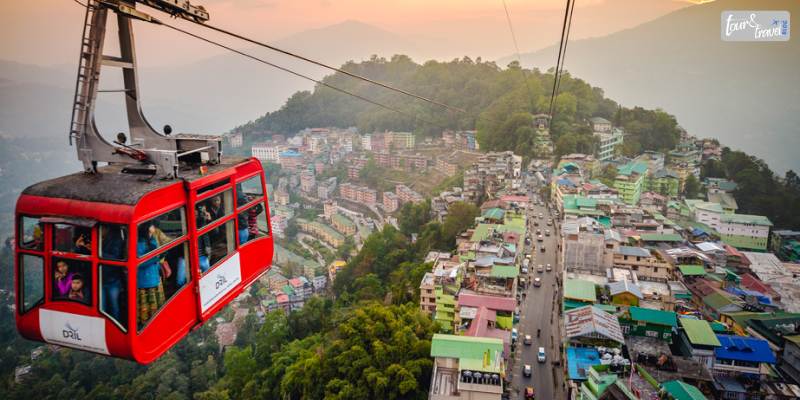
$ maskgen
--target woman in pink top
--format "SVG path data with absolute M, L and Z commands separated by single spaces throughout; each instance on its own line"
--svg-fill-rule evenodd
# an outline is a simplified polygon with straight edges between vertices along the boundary
M 56 263 L 56 268 L 54 276 L 54 297 L 67 298 L 70 292 L 74 273 L 70 272 L 68 264 L 65 261 L 61 260 Z

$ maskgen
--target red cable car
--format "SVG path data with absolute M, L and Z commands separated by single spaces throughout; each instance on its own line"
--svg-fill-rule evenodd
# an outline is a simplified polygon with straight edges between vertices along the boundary
M 182 181 L 149 180 L 108 167 L 95 175 L 79 173 L 36 184 L 26 189 L 17 202 L 17 255 L 16 259 L 17 327 L 25 338 L 148 363 L 159 357 L 192 329 L 210 318 L 266 271 L 271 262 L 273 249 L 263 171 L 260 162 L 250 159 L 211 166 L 208 175 L 187 174 Z
M 32 185 L 24 190 L 17 202 L 15 260 L 16 321 L 19 332 L 29 339 L 147 363 L 155 360 L 196 327 L 209 319 L 265 272 L 271 264 L 273 247 L 264 172 L 258 159 L 222 159 L 221 138 L 195 135 L 170 135 L 171 129 L 160 135 L 141 115 L 131 19 L 149 20 L 147 15 L 136 10 L 134 0 L 88 0 L 69 139 L 74 140 L 85 171 Z M 131 143 L 123 132 L 111 144 L 100 135 L 94 121 L 94 107 L 102 65 L 122 68 L 127 112 Z M 201 22 L 209 18 L 205 10 L 183 1 L 179 4 L 166 0 L 147 0 L 147 4 L 178 17 Z M 119 56 L 104 55 L 103 46 L 108 11 L 116 12 L 119 31 Z

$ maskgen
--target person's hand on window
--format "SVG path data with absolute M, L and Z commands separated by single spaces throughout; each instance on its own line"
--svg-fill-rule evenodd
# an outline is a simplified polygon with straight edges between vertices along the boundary
M 75 243 L 76 247 L 80 247 L 84 248 L 88 250 L 90 248 L 89 247 L 85 238 L 83 234 L 80 234 L 78 238 Z

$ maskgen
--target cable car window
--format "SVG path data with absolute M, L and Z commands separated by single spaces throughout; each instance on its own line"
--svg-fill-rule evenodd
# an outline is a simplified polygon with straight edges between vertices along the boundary
M 92 285 L 92 274 L 91 263 L 87 261 L 80 261 L 72 259 L 60 258 L 53 257 L 52 262 L 53 268 L 52 275 L 52 296 L 53 300 L 66 300 L 80 302 L 90 306 L 92 302 L 92 295 L 91 291 Z
M 120 225 L 100 225 L 99 232 L 99 244 L 100 258 L 111 260 L 123 261 L 127 259 L 127 248 L 128 230 L 126 226 Z
M 20 229 L 19 236 L 20 239 L 19 246 L 24 249 L 35 250 L 43 250 L 44 227 L 39 218 L 22 216 L 20 220 L 19 229 Z
M 44 265 L 42 257 L 25 254 L 22 254 L 19 259 L 19 270 L 18 274 L 20 281 L 19 285 L 22 292 L 20 298 L 21 303 L 20 306 L 21 313 L 25 313 L 40 303 L 44 300 Z
M 137 255 L 141 257 L 178 239 L 186 234 L 185 209 L 181 207 L 151 219 L 138 225 L 137 232 Z
M 198 240 L 199 265 L 202 273 L 207 271 L 230 253 L 234 251 L 235 246 L 234 231 L 234 223 L 232 219 L 200 236 Z
M 264 192 L 260 175 L 257 175 L 237 184 L 237 207 L 243 206 L 264 196 Z
M 227 190 L 204 200 L 198 202 L 196 206 L 196 211 L 197 227 L 201 228 L 223 217 L 231 214 L 233 210 L 231 198 L 232 194 L 232 190 Z
M 150 258 L 138 265 L 136 278 L 137 290 L 136 296 L 138 329 L 140 329 L 153 318 L 169 299 L 177 293 L 190 279 L 190 274 L 186 261 L 188 257 L 188 244 L 183 243 Z
M 269 226 L 267 222 L 267 215 L 263 203 L 258 203 L 239 213 L 237 217 L 238 225 L 238 237 L 240 246 L 251 240 L 261 237 L 269 235 Z
M 122 328 L 123 331 L 127 331 L 128 312 L 127 277 L 127 268 L 123 266 L 109 265 L 99 265 L 100 294 L 100 311 L 111 319 Z
M 91 239 L 91 228 L 72 225 L 68 224 L 57 223 L 53 225 L 53 251 L 66 252 L 84 255 L 90 255 L 92 247 Z
M 203 194 L 228 184 L 230 183 L 230 178 L 227 178 L 220 181 L 211 184 L 201 188 L 197 190 L 197 195 L 199 195 Z

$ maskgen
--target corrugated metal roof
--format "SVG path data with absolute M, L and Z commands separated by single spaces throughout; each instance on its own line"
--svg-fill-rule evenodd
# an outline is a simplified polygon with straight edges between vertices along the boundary
M 707 346 L 719 346 L 721 345 L 715 334 L 707 321 L 688 318 L 681 318 L 680 323 L 686 333 L 689 340 L 692 344 Z
M 722 345 L 714 350 L 717 359 L 727 359 L 751 362 L 759 362 L 774 364 L 776 360 L 775 356 L 766 340 L 750 337 L 726 335 L 716 335 Z
M 650 257 L 651 255 L 650 250 L 643 248 L 639 247 L 625 246 L 620 246 L 616 253 L 628 256 L 641 257 Z
M 675 400 L 707 400 L 706 396 L 702 394 L 698 388 L 692 385 L 676 380 L 664 382 L 661 387 Z
M 679 265 L 678 267 L 683 276 L 702 276 L 706 274 L 705 268 L 701 265 Z
M 564 298 L 587 301 L 592 302 L 596 302 L 596 295 L 595 286 L 593 282 L 577 279 L 566 279 L 564 286 Z
M 632 319 L 636 321 L 642 321 L 658 325 L 673 326 L 671 327 L 677 326 L 676 315 L 674 312 L 651 309 L 633 306 L 630 306 L 629 311 Z

